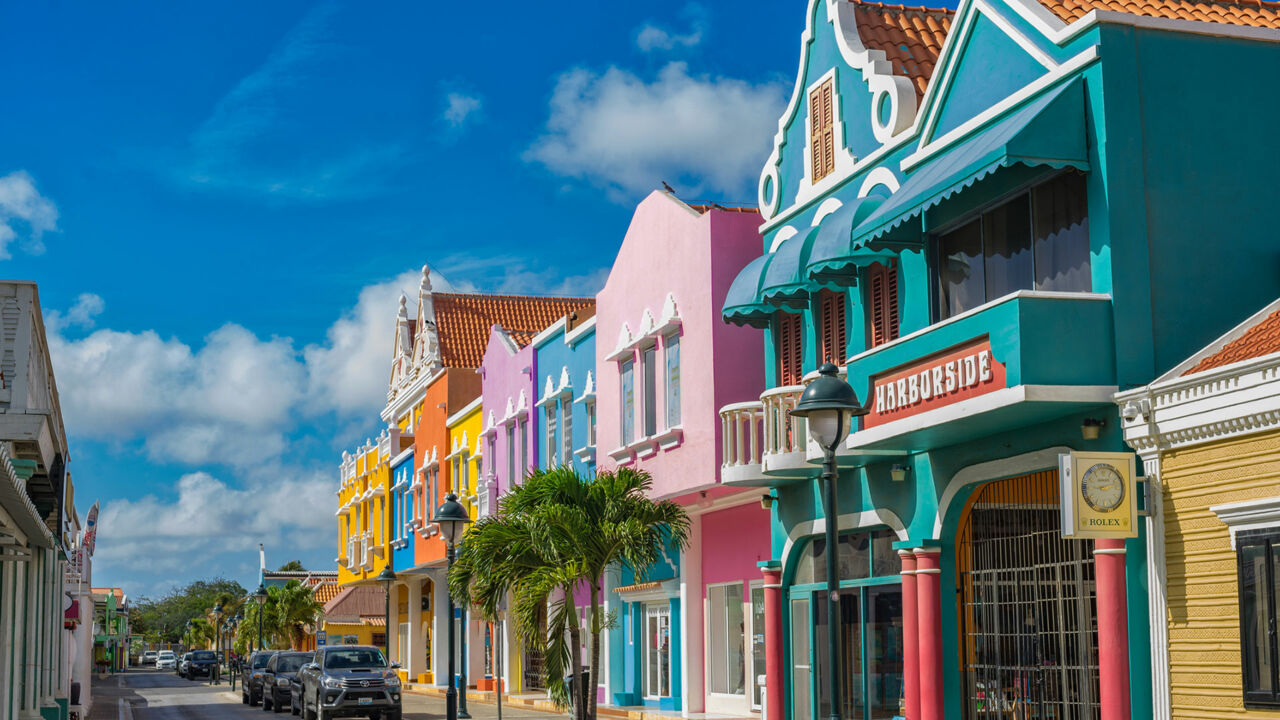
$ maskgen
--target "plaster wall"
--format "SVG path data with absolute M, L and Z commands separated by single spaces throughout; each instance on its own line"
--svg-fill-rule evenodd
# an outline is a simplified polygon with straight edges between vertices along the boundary
M 567 369 L 573 393 L 571 401 L 581 397 L 586 387 L 588 375 L 595 373 L 596 338 L 594 329 L 585 329 L 581 333 L 557 331 L 534 347 L 538 372 L 534 389 L 538 399 L 542 399 L 549 379 L 553 387 L 559 388 L 563 371 Z M 583 402 L 571 402 L 571 449 L 575 451 L 586 447 L 588 438 L 588 421 L 587 410 Z M 548 458 L 546 453 L 548 412 L 550 404 L 535 408 L 536 426 L 533 435 L 539 445 L 539 467 L 548 467 L 558 462 L 558 457 Z M 589 462 L 574 454 L 571 458 L 572 466 L 580 473 L 587 474 L 594 473 L 595 460 Z M 564 437 L 563 426 L 557 409 L 557 425 L 555 433 L 555 447 L 560 448 Z
M 486 475 L 496 486 L 490 490 L 493 502 L 513 485 L 516 479 L 509 477 L 508 468 L 509 456 L 512 451 L 507 442 L 506 429 L 501 425 L 508 403 L 514 408 L 519 406 L 522 393 L 527 407 L 531 409 L 536 399 L 534 384 L 536 373 L 536 359 L 532 345 L 517 349 L 509 339 L 499 335 L 496 329 L 491 332 L 485 354 L 482 369 L 483 425 L 485 430 L 493 429 L 485 438 Z M 536 459 L 537 447 L 533 420 L 531 415 L 527 424 L 528 446 Z

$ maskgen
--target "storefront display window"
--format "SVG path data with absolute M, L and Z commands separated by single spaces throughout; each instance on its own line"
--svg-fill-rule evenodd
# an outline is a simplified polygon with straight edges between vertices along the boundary
M 670 607 L 666 603 L 646 605 L 645 646 L 645 696 L 653 699 L 671 696 L 671 649 L 670 645 L 671 627 Z
M 1091 291 L 1090 257 L 1084 175 L 1067 171 L 936 237 L 936 272 L 938 280 L 938 320 L 946 319 L 1018 290 L 1037 290 L 1071 292 Z
M 841 706 L 835 710 L 842 717 L 854 720 L 886 720 L 899 714 L 903 690 L 901 561 L 891 545 L 898 537 L 891 530 L 847 533 L 839 539 L 840 596 L 839 617 L 832 623 L 825 583 L 825 540 L 814 537 L 801 552 L 789 593 L 791 613 L 792 708 L 794 718 L 831 716 L 826 650 L 830 631 L 840 633 Z
M 710 691 L 714 693 L 740 695 L 745 694 L 745 622 L 742 582 L 708 587 L 707 591 L 709 607 L 708 621 L 710 632 L 708 658 Z
M 1280 683 L 1277 678 L 1280 662 L 1274 630 L 1280 574 L 1280 534 L 1266 531 L 1252 535 L 1242 533 L 1237 540 L 1241 647 L 1244 699 L 1248 705 L 1280 706 Z

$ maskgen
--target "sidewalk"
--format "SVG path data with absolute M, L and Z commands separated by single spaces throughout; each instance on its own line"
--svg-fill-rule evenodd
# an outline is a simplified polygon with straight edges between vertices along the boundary
M 86 720 L 126 720 L 132 717 L 131 706 L 133 701 L 142 699 L 137 692 L 123 684 L 124 673 L 120 673 L 101 678 L 96 674 L 91 679 L 92 696 L 92 705 Z M 128 706 L 122 713 L 121 706 L 122 702 Z
M 760 720 L 758 715 L 742 717 L 701 713 L 685 715 L 678 711 L 665 711 L 647 707 L 628 707 L 597 705 L 598 718 L 613 718 L 619 720 L 666 720 L 681 719 L 704 720 Z M 502 695 L 503 717 L 546 718 L 550 715 L 568 718 L 568 713 L 559 709 L 543 694 L 527 694 L 523 695 Z M 445 689 L 433 686 L 407 685 L 404 694 L 405 712 L 421 712 L 411 705 L 411 699 L 430 699 L 432 703 L 423 705 L 428 713 L 443 715 Z M 467 693 L 468 710 L 474 718 L 496 718 L 496 698 L 494 692 L 470 689 Z

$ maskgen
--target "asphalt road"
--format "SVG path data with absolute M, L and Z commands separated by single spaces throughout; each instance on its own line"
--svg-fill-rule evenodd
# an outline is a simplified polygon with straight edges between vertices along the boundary
M 206 681 L 191 681 L 178 677 L 171 671 L 132 668 L 120 678 L 123 690 L 131 702 L 134 720 L 227 720 L 241 718 L 296 720 L 287 710 L 279 714 L 263 711 L 260 706 L 242 705 L 238 684 L 234 695 L 225 682 L 219 686 L 212 686 Z M 406 693 L 404 697 L 404 717 L 413 720 L 434 720 L 445 717 L 443 699 Z M 503 707 L 503 720 L 564 720 L 568 716 L 549 714 L 535 709 Z M 469 705 L 470 715 L 478 720 L 497 720 L 496 706 L 472 701 Z

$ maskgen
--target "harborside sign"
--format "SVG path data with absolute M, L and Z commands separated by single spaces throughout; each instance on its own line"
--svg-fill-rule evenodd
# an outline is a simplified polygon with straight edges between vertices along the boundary
M 984 336 L 902 367 L 871 377 L 872 408 L 863 419 L 863 428 L 873 427 L 965 400 L 1006 387 L 1005 367 L 992 354 L 989 338 Z

